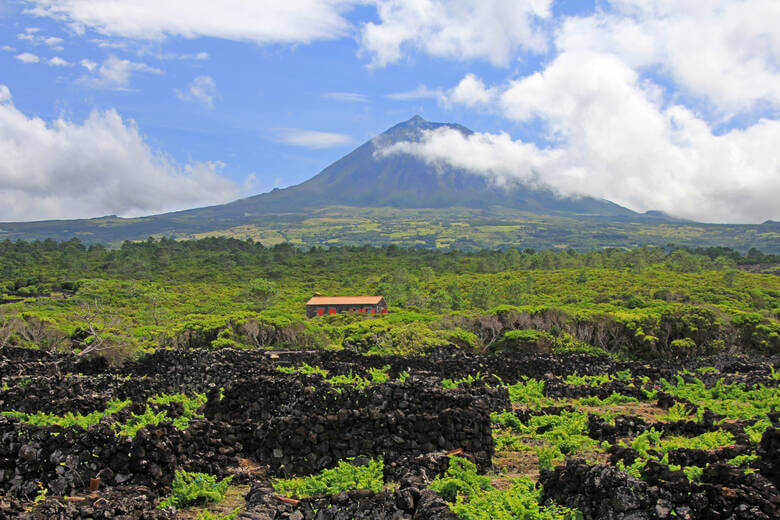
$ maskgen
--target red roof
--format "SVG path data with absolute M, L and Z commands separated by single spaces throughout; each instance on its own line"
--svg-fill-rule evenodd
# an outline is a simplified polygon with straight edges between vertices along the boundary
M 323 296 L 313 296 L 306 304 L 307 306 L 312 305 L 378 305 L 382 300 L 384 296 L 335 296 L 331 297 Z

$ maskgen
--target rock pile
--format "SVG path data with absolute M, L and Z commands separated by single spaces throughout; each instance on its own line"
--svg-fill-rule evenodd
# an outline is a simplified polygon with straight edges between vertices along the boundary
M 582 460 L 571 460 L 564 466 L 543 473 L 541 477 L 545 497 L 567 506 L 579 508 L 587 519 L 642 520 L 676 518 L 701 519 L 756 519 L 767 520 L 777 518 L 780 513 L 780 496 L 772 482 L 757 473 L 747 474 L 740 468 L 719 462 L 705 468 L 700 483 L 690 482 L 682 471 L 673 471 L 666 465 L 651 461 L 647 463 L 643 480 L 637 479 L 613 466 L 601 464 L 591 465 Z

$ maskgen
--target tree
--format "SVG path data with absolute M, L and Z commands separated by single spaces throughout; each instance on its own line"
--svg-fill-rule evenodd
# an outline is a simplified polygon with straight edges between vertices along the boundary
M 75 314 L 76 318 L 81 322 L 81 326 L 73 336 L 74 344 L 80 347 L 81 351 L 77 353 L 78 357 L 98 353 L 107 358 L 121 356 L 130 345 L 117 334 L 120 324 L 120 319 L 110 314 L 96 299 L 91 302 L 87 301 L 81 303 Z
M 9 344 L 10 337 L 15 333 L 16 323 L 14 319 L 10 318 L 4 308 L 0 312 L 0 348 L 2 348 Z
M 733 288 L 739 274 L 738 270 L 732 269 L 724 272 L 722 277 L 724 285 L 729 288 Z
M 470 300 L 472 305 L 477 308 L 488 309 L 493 305 L 495 292 L 491 285 L 484 281 L 477 281 L 472 286 L 470 292 Z
M 268 307 L 278 292 L 276 284 L 268 279 L 262 278 L 256 278 L 250 281 L 245 291 L 244 295 L 261 310 Z
M 446 291 L 442 290 L 438 290 L 431 295 L 428 304 L 429 308 L 435 312 L 442 313 L 452 309 L 453 305 L 453 300 L 450 294 Z

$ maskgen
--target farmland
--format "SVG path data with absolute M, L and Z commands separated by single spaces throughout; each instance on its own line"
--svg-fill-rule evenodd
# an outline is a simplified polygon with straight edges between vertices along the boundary
M 109 249 L 72 242 L 2 242 L 1 246 L 0 367 L 0 516 L 39 518 L 509 518 L 776 518 L 778 511 L 780 424 L 780 281 L 775 273 L 777 258 L 754 250 L 746 256 L 727 249 L 642 248 L 629 251 L 520 250 L 465 252 L 362 247 L 300 250 L 285 243 L 270 247 L 250 241 L 211 238 L 194 241 L 151 240 Z M 315 290 L 324 294 L 384 294 L 391 308 L 387 317 L 340 315 L 304 319 L 303 303 Z

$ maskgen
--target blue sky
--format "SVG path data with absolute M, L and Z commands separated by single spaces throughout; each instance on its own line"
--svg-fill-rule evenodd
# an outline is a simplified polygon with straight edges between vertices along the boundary
M 780 218 L 776 200 L 780 190 L 780 67 L 779 3 L 772 1 L 682 1 L 678 2 L 507 0 L 290 0 L 286 2 L 201 1 L 37 0 L 4 2 L 0 7 L 0 152 L 11 159 L 0 165 L 0 221 L 146 214 L 222 202 L 303 181 L 372 136 L 416 114 L 435 121 L 458 122 L 478 132 L 472 138 L 441 131 L 418 143 L 402 143 L 386 153 L 412 153 L 427 161 L 453 164 L 501 182 L 541 182 L 565 196 L 589 195 L 606 198 L 640 211 L 659 209 L 688 218 L 717 222 L 756 222 Z

